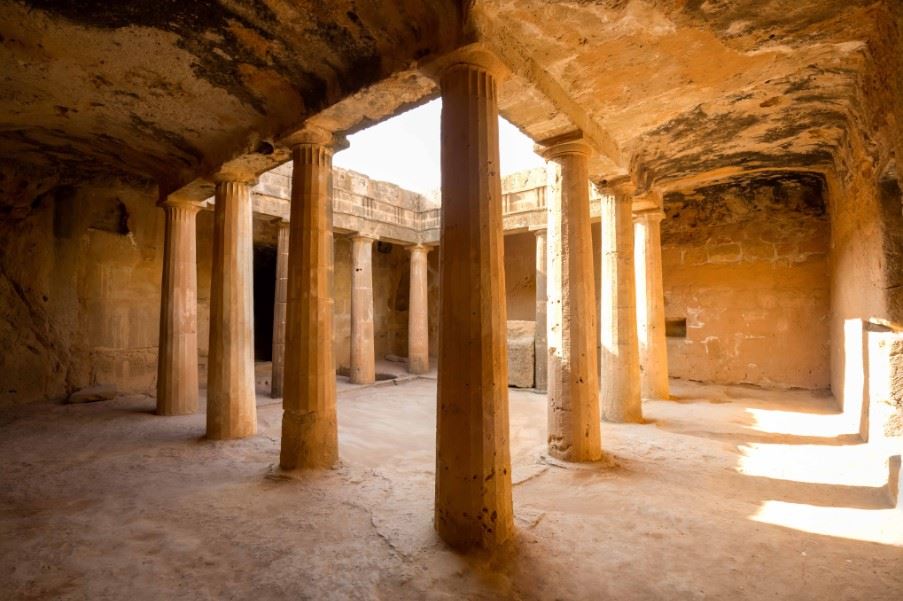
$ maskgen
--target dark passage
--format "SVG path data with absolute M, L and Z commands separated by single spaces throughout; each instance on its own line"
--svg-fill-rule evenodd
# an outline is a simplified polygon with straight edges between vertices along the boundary
M 254 337 L 255 361 L 272 361 L 272 346 L 277 252 L 275 247 L 269 246 L 255 245 L 253 256 L 254 314 Z

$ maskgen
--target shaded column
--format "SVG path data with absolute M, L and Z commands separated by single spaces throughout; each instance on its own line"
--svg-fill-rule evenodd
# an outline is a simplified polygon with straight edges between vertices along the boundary
M 410 286 L 408 336 L 408 372 L 414 374 L 428 373 L 430 367 L 429 358 L 428 301 L 428 255 L 430 248 L 420 244 L 408 247 L 410 254 Z
M 253 183 L 247 180 L 222 179 L 216 182 L 214 235 L 210 305 L 210 329 L 208 363 L 207 416 L 207 438 L 226 439 L 252 436 L 256 431 L 256 408 L 253 331 L 253 232 L 251 188 Z
M 375 369 L 373 289 L 372 254 L 373 238 L 362 236 L 353 236 L 352 242 L 351 326 L 350 381 L 356 384 L 368 384 L 375 382 Z
M 634 236 L 632 218 L 631 195 L 618 192 L 604 194 L 601 199 L 601 321 L 600 336 L 601 360 L 600 393 L 601 411 L 603 419 L 614 422 L 642 422 L 642 408 L 640 394 L 640 376 L 636 313 L 636 294 L 634 264 Z
M 307 130 L 296 135 L 292 141 L 293 171 L 289 244 L 283 420 L 280 465 L 283 469 L 322 468 L 332 467 L 338 459 L 334 352 L 332 339 L 334 303 L 331 286 L 332 281 L 333 241 L 331 210 L 332 135 L 320 130 Z
M 271 391 L 271 398 L 281 398 L 283 394 L 285 337 L 288 261 L 290 223 L 284 219 L 279 221 L 277 244 L 276 284 L 274 306 L 273 331 Z
M 159 415 L 183 415 L 196 413 L 198 409 L 197 291 L 196 230 L 196 216 L 201 207 L 197 203 L 169 198 L 161 204 L 165 214 L 165 238 L 161 298 L 156 411 Z
M 569 461 L 593 461 L 601 458 L 601 441 L 597 349 L 596 311 L 589 201 L 588 159 L 590 147 L 579 139 L 552 145 L 544 151 L 544 156 L 560 165 L 560 170 L 549 170 L 558 183 L 548 203 L 548 229 L 549 245 L 548 268 L 548 429 L 549 452 L 552 456 Z
M 664 213 L 660 210 L 652 210 L 635 213 L 635 241 L 637 304 L 637 315 L 641 377 L 641 393 L 643 398 L 669 399 L 667 346 L 666 344 L 660 226 Z
M 488 548 L 509 538 L 513 531 L 509 437 L 503 228 L 499 168 L 497 89 L 496 79 L 501 70 L 492 55 L 477 51 L 458 55 L 460 61 L 446 66 L 439 78 L 442 96 L 441 137 L 442 197 L 440 251 L 440 325 L 438 369 L 437 448 L 435 527 L 445 541 L 456 547 L 483 546 Z
M 538 229 L 534 231 L 536 238 L 536 264 L 535 287 L 535 331 L 534 354 L 534 373 L 535 387 L 537 391 L 545 392 L 547 388 L 547 362 L 548 356 L 547 331 L 547 229 Z

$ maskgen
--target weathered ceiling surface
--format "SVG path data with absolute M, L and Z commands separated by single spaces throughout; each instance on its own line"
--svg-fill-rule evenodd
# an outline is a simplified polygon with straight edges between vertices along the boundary
M 878 130 L 899 111 L 900 94 L 879 75 L 899 83 L 901 0 L 438 0 L 355 1 L 275 0 L 0 0 L 0 154 L 5 161 L 58 171 L 63 181 L 113 172 L 158 181 L 165 190 L 201 180 L 225 162 L 240 156 L 263 168 L 285 158 L 278 148 L 270 159 L 255 151 L 263 140 L 278 139 L 306 121 L 348 132 L 373 123 L 436 94 L 435 84 L 418 67 L 468 41 L 479 40 L 496 51 L 513 73 L 500 87 L 500 112 L 538 142 L 579 128 L 599 152 L 592 164 L 594 178 L 609 178 L 631 173 L 640 186 L 674 187 L 695 178 L 763 169 L 822 171 L 830 169 L 838 149 L 854 130 Z
M 900 0 L 614 0 L 554 2 L 539 0 L 478 0 L 476 17 L 488 40 L 508 62 L 529 70 L 528 62 L 536 63 L 574 110 L 615 141 L 622 170 L 630 160 L 643 179 L 660 183 L 712 171 L 787 167 L 819 170 L 831 165 L 833 151 L 845 136 L 845 129 L 855 125 L 859 88 L 868 61 L 884 58 L 873 54 L 881 27 L 900 19 Z M 514 96 L 502 103 L 507 116 L 539 138 L 556 129 L 552 120 L 536 119 L 530 98 Z M 893 78 L 893 64 L 885 64 L 887 78 Z
M 0 155 L 35 164 L 49 163 L 72 172 L 118 172 L 182 183 L 240 153 L 254 149 L 261 139 L 275 136 L 352 93 L 410 66 L 417 58 L 450 50 L 457 42 L 460 9 L 454 0 L 339 1 L 245 0 L 0 0 Z

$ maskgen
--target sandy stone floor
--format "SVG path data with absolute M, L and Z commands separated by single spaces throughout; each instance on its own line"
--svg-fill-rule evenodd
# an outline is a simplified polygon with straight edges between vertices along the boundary
M 133 396 L 80 407 L 43 403 L 0 412 L 0 599 L 732 599 L 903 599 L 903 512 L 892 509 L 883 487 L 887 470 L 880 456 L 853 436 L 831 400 L 800 392 L 785 393 L 674 383 L 675 401 L 646 403 L 647 425 L 602 425 L 607 460 L 599 465 L 569 466 L 544 460 L 545 397 L 529 391 L 511 391 L 512 447 L 517 539 L 494 555 L 458 555 L 446 549 L 431 530 L 434 460 L 435 380 L 418 380 L 369 388 L 342 388 L 339 405 L 341 467 L 291 480 L 275 472 L 280 434 L 281 404 L 260 395 L 260 435 L 243 441 L 203 441 L 204 415 L 164 418 L 152 415 L 153 398 Z

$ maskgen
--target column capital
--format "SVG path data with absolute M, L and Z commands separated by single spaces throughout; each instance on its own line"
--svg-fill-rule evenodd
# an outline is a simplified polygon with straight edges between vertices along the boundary
M 568 155 L 576 155 L 583 156 L 588 158 L 593 152 L 593 148 L 586 140 L 582 132 L 578 130 L 562 135 L 547 139 L 536 144 L 535 151 L 547 160 L 553 160 Z
M 647 221 L 654 221 L 659 222 L 663 220 L 665 216 L 664 210 L 656 208 L 657 209 L 646 209 L 633 212 L 633 220 L 638 221 L 642 220 Z
M 290 225 L 290 221 L 287 218 L 281 217 L 277 219 L 276 218 L 275 222 L 277 226 L 281 229 L 288 229 Z
M 258 174 L 254 171 L 246 166 L 230 165 L 223 165 L 209 178 L 214 184 L 227 183 L 239 183 L 253 186 L 257 184 L 258 178 Z
M 538 237 L 542 235 L 547 235 L 547 226 L 537 226 L 531 227 L 528 230 Z
M 348 142 L 346 137 L 321 126 L 308 125 L 303 128 L 288 135 L 281 140 L 282 143 L 291 148 L 299 146 L 316 146 L 325 148 L 332 152 L 342 150 L 348 147 Z
M 412 245 L 404 247 L 407 251 L 412 253 L 414 252 L 421 251 L 425 253 L 429 253 L 434 248 L 433 246 L 420 243 Z
M 199 201 L 175 194 L 173 194 L 161 199 L 157 204 L 160 208 L 178 208 L 199 211 L 206 206 L 206 201 Z
M 356 232 L 358 233 L 353 233 L 348 237 L 353 241 L 363 241 L 371 243 L 378 241 L 378 236 L 371 234 Z
M 458 49 L 422 67 L 422 71 L 439 82 L 448 72 L 458 68 L 469 68 L 483 71 L 489 73 L 498 81 L 505 79 L 510 74 L 510 70 L 504 62 L 500 59 L 482 43 L 473 43 Z

